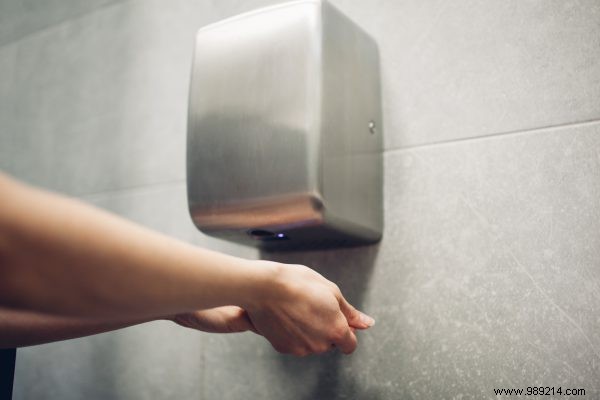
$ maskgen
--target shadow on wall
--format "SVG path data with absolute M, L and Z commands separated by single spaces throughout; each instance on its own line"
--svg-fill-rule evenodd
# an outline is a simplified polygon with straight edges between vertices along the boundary
M 377 245 L 345 249 L 299 252 L 273 252 L 261 251 L 260 255 L 261 259 L 293 264 L 302 264 L 310 267 L 338 285 L 348 301 L 358 309 L 362 311 L 365 295 L 369 288 L 369 284 L 379 249 L 379 243 Z M 300 358 L 279 354 L 275 356 L 279 362 L 282 372 L 292 376 L 304 376 L 308 370 L 314 379 L 303 379 L 304 382 L 315 382 L 305 398 L 306 400 L 346 398 L 375 400 L 383 398 L 375 388 L 364 389 L 353 373 L 362 367 L 357 364 L 353 364 L 353 358 L 336 351 L 323 355 Z

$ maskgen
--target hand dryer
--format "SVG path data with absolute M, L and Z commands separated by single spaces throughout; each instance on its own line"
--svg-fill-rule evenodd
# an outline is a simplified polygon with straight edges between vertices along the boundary
M 303 0 L 280 4 L 226 19 L 200 29 L 196 37 L 190 92 L 187 149 L 187 182 L 189 209 L 194 223 L 204 233 L 224 239 L 260 247 L 267 250 L 353 246 L 378 242 L 382 233 L 382 116 L 380 102 L 379 62 L 378 49 L 374 40 L 352 21 L 326 1 Z

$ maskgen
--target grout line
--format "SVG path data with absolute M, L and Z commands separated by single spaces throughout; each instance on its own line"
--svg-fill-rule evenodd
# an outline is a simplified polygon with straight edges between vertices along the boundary
M 53 23 L 43 24 L 39 27 L 20 36 L 18 36 L 5 43 L 0 43 L 0 51 L 5 47 L 19 43 L 37 35 L 61 26 L 72 21 L 80 19 L 94 13 L 103 11 L 104 9 L 126 3 L 131 0 L 112 0 L 106 3 L 87 10 L 79 12 L 59 20 Z
M 522 130 L 509 131 L 471 137 L 435 142 L 419 145 L 395 148 L 385 149 L 383 153 L 391 153 L 416 150 L 460 143 L 470 141 L 479 141 L 506 136 L 511 137 L 527 134 L 532 134 L 561 129 L 567 127 L 575 127 L 593 125 L 600 123 L 600 119 L 591 119 L 585 121 L 560 124 Z M 175 180 L 130 186 L 114 189 L 80 194 L 76 194 L 75 197 L 84 200 L 91 201 L 110 196 L 122 195 L 138 191 L 159 187 L 185 185 L 186 179 Z
M 136 185 L 123 187 L 121 188 L 105 190 L 97 192 L 93 192 L 73 195 L 75 198 L 86 201 L 93 201 L 105 198 L 105 197 L 125 195 L 154 188 L 165 187 L 175 187 L 186 183 L 185 178 L 180 180 L 175 180 L 145 184 Z
M 600 119 L 595 118 L 595 119 L 551 125 L 540 127 L 494 133 L 456 139 L 443 140 L 435 142 L 421 144 L 417 145 L 396 147 L 392 148 L 384 149 L 384 154 L 388 153 L 422 149 L 453 144 L 457 144 L 468 141 L 478 141 L 497 138 L 505 136 L 512 137 L 528 134 L 533 134 L 548 131 L 558 130 L 564 128 L 594 125 L 600 123 Z

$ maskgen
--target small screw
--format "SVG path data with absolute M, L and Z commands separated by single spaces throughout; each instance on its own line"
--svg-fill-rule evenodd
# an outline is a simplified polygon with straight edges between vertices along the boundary
M 374 121 L 372 120 L 370 121 L 369 122 L 368 127 L 371 134 L 375 134 L 376 132 L 376 125 Z

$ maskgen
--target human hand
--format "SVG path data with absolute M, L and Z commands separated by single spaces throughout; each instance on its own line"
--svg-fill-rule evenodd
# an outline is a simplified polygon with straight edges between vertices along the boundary
M 346 354 L 352 353 L 358 344 L 354 329 L 366 329 L 374 324 L 374 319 L 358 311 L 346 301 L 338 287 L 315 271 L 302 265 L 290 265 L 258 260 L 259 267 L 271 271 L 271 278 L 268 282 L 247 305 L 242 305 L 247 312 L 249 318 L 257 332 L 265 337 L 277 351 L 302 356 L 314 353 L 322 353 L 337 347 Z
M 236 306 L 224 306 L 215 308 L 197 311 L 175 315 L 169 319 L 178 324 L 185 327 L 211 333 L 232 333 L 248 331 L 256 331 L 250 320 L 246 311 Z

